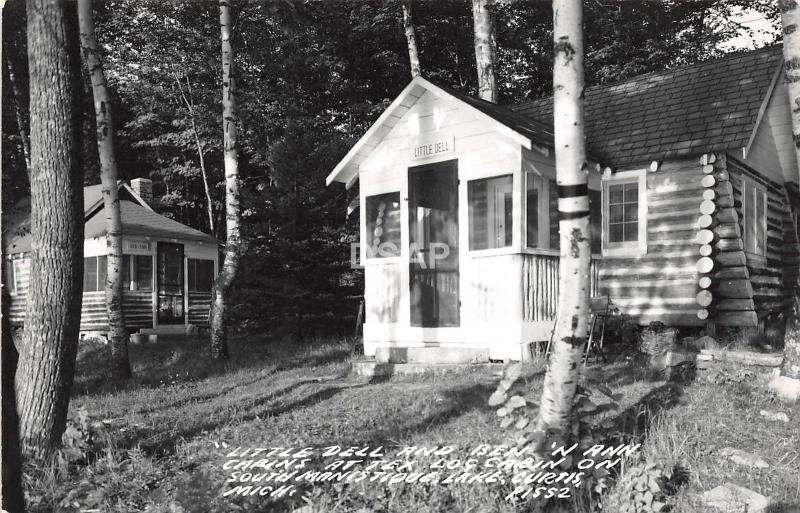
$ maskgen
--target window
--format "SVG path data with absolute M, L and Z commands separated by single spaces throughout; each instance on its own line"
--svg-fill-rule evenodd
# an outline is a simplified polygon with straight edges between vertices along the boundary
M 602 249 L 602 210 L 601 191 L 597 190 L 589 189 L 590 211 L 591 235 L 591 252 L 594 254 L 600 254 Z
M 530 248 L 548 248 L 551 241 L 550 231 L 552 227 L 551 219 L 554 215 L 557 218 L 557 210 L 551 216 L 550 188 L 549 183 L 552 181 L 529 171 L 526 175 L 526 245 Z M 556 223 L 556 239 L 558 239 L 558 227 Z
M 743 239 L 745 251 L 754 255 L 761 256 L 766 256 L 766 243 L 767 221 L 766 217 L 767 201 L 766 190 L 762 187 L 751 180 L 744 178 L 742 182 Z
M 620 252 L 630 253 L 632 250 L 640 252 L 646 251 L 646 179 L 645 170 L 618 172 L 611 177 L 603 180 L 602 212 L 602 228 L 604 249 L 609 253 Z M 590 211 L 592 206 L 590 198 Z
M 189 258 L 187 263 L 188 267 L 188 292 L 211 292 L 212 288 L 214 269 L 214 260 L 193 259 Z
M 153 291 L 153 257 L 150 255 L 131 255 L 132 260 L 131 265 L 132 272 L 131 277 L 130 290 Z
M 560 249 L 558 205 L 558 186 L 555 180 L 544 178 L 533 172 L 528 172 L 526 176 L 526 244 L 528 248 Z M 598 254 L 601 250 L 601 191 L 589 189 L 589 194 L 593 231 L 592 252 Z
M 123 255 L 122 272 L 122 290 L 131 290 L 152 291 L 152 256 L 146 255 Z M 84 292 L 104 291 L 107 272 L 107 258 L 104 254 L 100 256 L 84 258 L 84 273 L 83 278 Z
M 473 181 L 468 182 L 469 230 L 469 250 L 493 249 L 511 246 L 513 237 L 513 227 L 512 218 L 513 210 L 512 175 L 506 175 Z
M 107 272 L 107 257 L 103 254 L 102 256 L 88 257 L 84 258 L 84 264 L 83 287 L 84 292 L 104 291 Z
M 400 192 L 393 192 L 366 197 L 366 226 L 367 258 L 383 258 L 400 256 L 401 241 Z
M 9 280 L 11 287 L 11 291 L 15 293 L 24 293 L 28 287 L 30 264 L 30 258 L 15 258 L 10 261 L 8 268 L 10 273 Z

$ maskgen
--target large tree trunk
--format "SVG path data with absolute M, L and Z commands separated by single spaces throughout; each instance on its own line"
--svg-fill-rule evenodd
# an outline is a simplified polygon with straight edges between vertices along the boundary
M 784 68 L 784 73 L 787 90 L 789 95 L 793 135 L 798 163 L 800 163 L 800 9 L 797 0 L 781 0 L 780 4 L 782 13 Z M 800 379 L 800 314 L 798 302 L 800 298 L 795 297 L 792 307 L 789 312 L 784 344 L 784 361 L 781 374 L 788 379 Z M 796 177 L 800 177 L 800 172 Z
M 122 227 L 117 179 L 118 174 L 114 143 L 112 109 L 106 81 L 101 62 L 95 34 L 91 0 L 78 0 L 78 6 L 82 49 L 91 78 L 97 129 L 96 136 L 101 168 L 101 179 L 106 229 L 107 269 L 105 286 L 106 308 L 108 318 L 111 365 L 111 376 L 120 379 L 129 379 L 131 375 L 128 347 L 128 334 L 124 319 L 122 277 L 123 258 L 122 241 Z
M 407 41 L 410 65 L 412 78 L 421 75 L 421 70 L 418 53 L 412 13 L 411 0 L 403 0 L 402 4 L 403 16 L 403 22 L 405 34 Z
M 495 22 L 494 15 L 489 9 L 491 0 L 473 0 L 474 38 L 474 42 L 478 79 L 478 86 L 479 96 L 483 99 L 497 104 L 497 92 L 495 72 L 496 56 Z
M 560 241 L 559 293 L 553 350 L 548 362 L 537 427 L 544 430 L 553 429 L 565 435 L 570 422 L 570 415 L 579 373 L 579 364 L 588 333 L 588 322 L 590 247 L 589 208 L 584 130 L 583 89 L 583 58 L 582 9 L 581 0 L 553 0 L 554 20 L 554 125 L 556 169 L 559 194 L 558 204 Z
M 232 25 L 230 7 L 230 0 L 219 0 L 222 49 L 223 91 L 222 100 L 223 108 L 224 164 L 226 187 L 226 241 L 223 266 L 215 282 L 211 321 L 211 358 L 227 360 L 228 356 L 227 333 L 227 325 L 225 319 L 226 302 L 229 289 L 236 276 L 241 252 L 238 161 L 237 116 L 235 96 L 234 55 L 231 43 Z
M 17 400 L 20 419 L 20 434 L 23 453 L 29 457 L 47 457 L 59 445 L 65 426 L 77 350 L 82 296 L 83 252 L 83 193 L 81 156 L 80 89 L 80 57 L 75 4 L 66 1 L 27 0 L 28 52 L 30 79 L 31 195 L 31 282 L 28 292 L 19 366 L 16 377 Z

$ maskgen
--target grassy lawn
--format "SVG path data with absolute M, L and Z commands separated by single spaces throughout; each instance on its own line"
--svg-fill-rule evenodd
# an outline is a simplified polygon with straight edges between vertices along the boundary
M 122 385 L 105 381 L 105 346 L 83 346 L 79 358 L 70 418 L 88 413 L 87 427 L 74 436 L 74 461 L 25 471 L 30 511 L 148 511 L 152 512 L 263 511 L 374 511 L 535 511 L 533 505 L 515 505 L 503 500 L 511 485 L 477 484 L 467 486 L 422 484 L 385 486 L 378 483 L 322 484 L 291 497 L 269 500 L 262 497 L 221 497 L 229 471 L 221 470 L 227 451 L 220 443 L 234 447 L 383 446 L 390 455 L 406 445 L 471 447 L 511 442 L 487 400 L 499 378 L 489 371 L 439 376 L 432 375 L 373 380 L 348 376 L 350 349 L 347 341 L 307 341 L 297 344 L 266 342 L 256 337 L 234 339 L 231 344 L 232 363 L 224 371 L 206 362 L 206 341 L 175 337 L 155 344 L 130 347 L 136 380 Z M 612 419 L 616 438 L 643 442 L 640 457 L 668 469 L 680 469 L 685 481 L 668 500 L 674 512 L 702 512 L 697 494 L 730 481 L 771 497 L 777 505 L 800 505 L 800 407 L 789 408 L 776 402 L 763 388 L 764 378 L 733 370 L 710 379 L 703 375 L 689 382 L 659 380 L 639 364 L 624 361 L 588 369 L 584 378 L 590 383 L 603 383 L 622 396 L 619 410 L 598 414 L 591 420 Z M 741 448 L 759 455 L 770 464 L 769 468 L 755 470 L 733 464 L 718 453 L 725 447 Z M 529 365 L 516 387 L 540 392 L 544 369 L 542 363 Z M 763 409 L 787 413 L 791 422 L 767 421 L 758 413 Z M 583 506 L 570 504 L 565 511 L 582 510 Z M 615 511 L 612 498 L 606 510 Z M 779 506 L 771 511 L 793 511 Z

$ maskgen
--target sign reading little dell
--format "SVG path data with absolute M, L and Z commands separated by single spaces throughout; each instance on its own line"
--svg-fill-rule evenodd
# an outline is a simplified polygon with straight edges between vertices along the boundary
M 780 48 L 772 47 L 587 89 L 585 99 L 592 228 L 591 295 L 609 297 L 619 310 L 643 326 L 655 320 L 673 326 L 762 328 L 771 315 L 781 311 L 796 279 L 798 248 L 790 210 L 797 207 L 796 164 Z M 502 107 L 446 88 L 416 76 L 330 173 L 326 182 L 341 182 L 349 188 L 359 181 L 361 259 L 365 274 L 364 352 L 382 361 L 427 361 L 450 362 L 528 359 L 532 344 L 549 339 L 555 318 L 558 289 L 559 245 L 551 98 Z

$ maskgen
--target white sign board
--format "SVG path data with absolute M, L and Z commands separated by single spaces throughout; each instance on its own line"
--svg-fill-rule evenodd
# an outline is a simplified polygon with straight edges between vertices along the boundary
M 412 160 L 427 158 L 455 152 L 455 136 L 450 136 L 448 137 L 441 137 L 430 140 L 431 139 L 423 141 L 421 140 L 416 141 L 412 147 Z
M 124 239 L 123 252 L 129 254 L 151 254 L 151 249 L 150 242 L 145 240 L 130 240 Z

